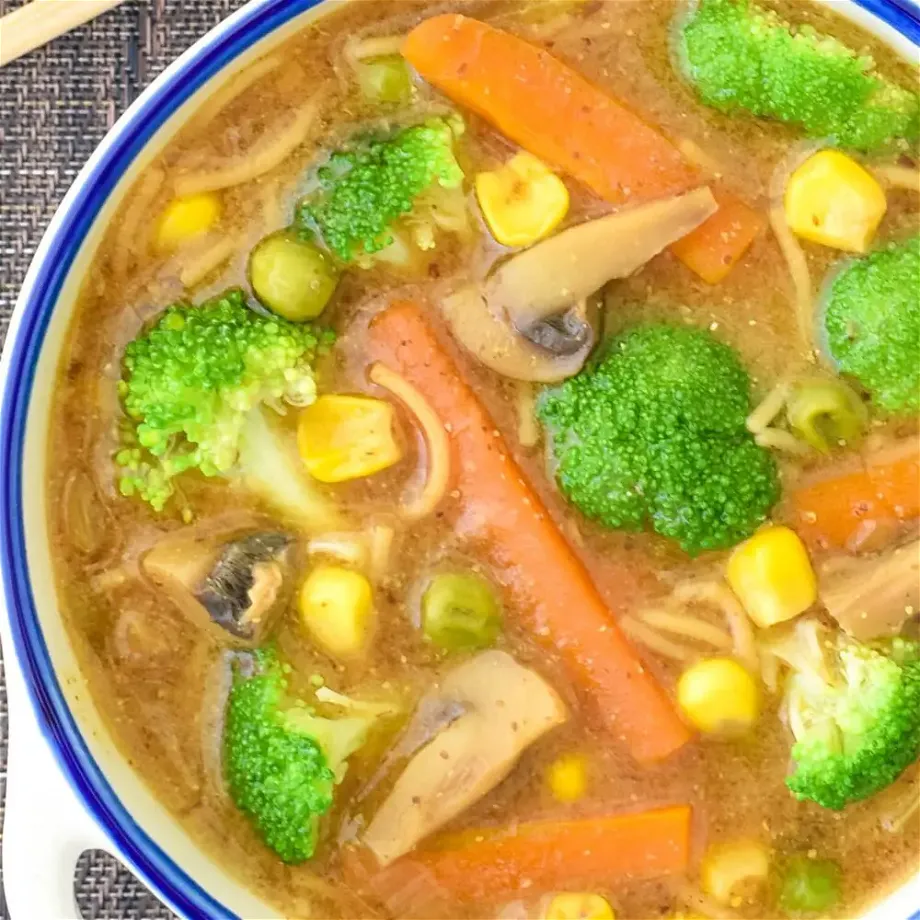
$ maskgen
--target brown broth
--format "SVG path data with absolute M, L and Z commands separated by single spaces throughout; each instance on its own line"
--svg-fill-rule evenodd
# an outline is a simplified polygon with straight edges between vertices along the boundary
M 137 575 L 137 560 L 164 532 L 184 526 L 174 504 L 162 516 L 117 495 L 111 460 L 119 411 L 116 386 L 123 347 L 165 304 L 183 295 L 200 299 L 245 280 L 246 253 L 260 237 L 286 224 L 304 172 L 319 152 L 369 116 L 340 80 L 344 37 L 354 33 L 392 34 L 403 30 L 435 8 L 430 4 L 366 0 L 325 18 L 276 51 L 282 63 L 207 124 L 193 117 L 152 165 L 168 178 L 142 202 L 145 215 L 157 212 L 169 198 L 171 178 L 188 166 L 232 154 L 281 124 L 291 104 L 320 86 L 328 93 L 323 130 L 270 175 L 223 194 L 226 217 L 219 231 L 238 240 L 234 256 L 188 295 L 177 273 L 196 251 L 165 258 L 150 251 L 146 218 L 126 252 L 124 236 L 144 180 L 135 185 L 96 254 L 63 355 L 51 422 L 49 499 L 57 581 L 65 621 L 96 702 L 122 752 L 195 838 L 263 897 L 290 915 L 369 916 L 369 908 L 344 889 L 335 841 L 351 835 L 361 796 L 387 740 L 354 759 L 316 858 L 306 867 L 285 867 L 266 849 L 226 796 L 219 777 L 214 684 L 223 649 Z M 794 800 L 784 785 L 790 744 L 772 698 L 755 735 L 744 742 L 696 742 L 655 768 L 637 766 L 617 741 L 605 736 L 557 663 L 515 624 L 515 609 L 507 609 L 502 647 L 549 677 L 572 708 L 571 722 L 528 750 L 510 778 L 452 823 L 451 830 L 543 817 L 577 816 L 689 800 L 695 807 L 695 862 L 707 840 L 750 834 L 780 849 L 813 850 L 843 865 L 846 896 L 836 915 L 850 916 L 919 869 L 920 827 L 916 818 L 897 835 L 882 829 L 879 817 L 918 780 L 914 769 L 881 796 L 837 814 Z M 673 7 L 667 0 L 590 2 L 544 44 L 676 138 L 690 138 L 722 164 L 724 184 L 765 209 L 771 172 L 797 140 L 785 127 L 720 115 L 700 106 L 672 73 L 666 41 Z M 714 289 L 695 279 L 667 253 L 608 292 L 608 322 L 613 326 L 638 318 L 675 316 L 718 330 L 746 358 L 759 394 L 810 359 L 795 331 L 790 281 L 775 240 L 764 233 L 726 281 Z M 445 665 L 420 638 L 416 623 L 419 583 L 432 568 L 453 562 L 488 567 L 452 531 L 448 502 L 437 515 L 398 534 L 394 566 L 377 593 L 378 634 L 365 663 L 339 667 L 307 643 L 292 609 L 285 614 L 276 639 L 299 681 L 318 673 L 343 693 L 386 680 L 413 700 Z M 605 532 L 568 510 L 545 475 L 542 451 L 517 447 L 515 411 L 508 386 L 458 353 L 457 359 L 616 615 L 661 596 L 680 577 L 714 572 L 724 554 L 691 562 L 654 536 Z M 327 391 L 364 391 L 363 324 L 395 288 L 424 295 L 426 285 L 404 285 L 374 271 L 351 273 L 340 290 L 331 320 L 341 336 L 334 354 L 321 368 L 320 387 Z M 407 460 L 371 481 L 338 490 L 364 521 L 390 518 L 417 460 L 411 449 Z M 671 916 L 680 880 L 599 886 L 626 919 Z M 591 755 L 591 794 L 576 806 L 555 804 L 545 791 L 544 772 L 555 756 L 574 749 Z M 227 510 L 263 512 L 255 498 L 224 483 L 187 476 L 182 491 L 200 521 Z M 813 21 L 858 47 L 867 47 L 895 73 L 908 73 L 875 39 L 814 6 L 781 4 L 792 19 Z M 532 35 L 515 2 L 439 3 L 435 9 L 458 8 Z M 509 147 L 479 120 L 470 117 L 467 151 L 474 168 L 497 160 Z M 917 226 L 916 204 L 904 193 L 891 193 L 882 238 Z M 486 258 L 446 247 L 431 270 L 442 279 L 466 261 Z M 671 689 L 676 676 L 674 665 L 640 648 L 647 665 Z M 835 257 L 831 250 L 808 247 L 809 266 L 819 279 Z M 574 221 L 598 205 L 572 183 Z M 447 906 L 450 916 L 484 916 L 501 905 Z M 763 917 L 768 908 L 759 900 L 736 905 L 739 916 Z M 440 104 L 430 91 L 421 92 L 419 112 Z M 787 463 L 789 482 L 802 470 Z M 333 887 L 316 892 L 317 877 Z

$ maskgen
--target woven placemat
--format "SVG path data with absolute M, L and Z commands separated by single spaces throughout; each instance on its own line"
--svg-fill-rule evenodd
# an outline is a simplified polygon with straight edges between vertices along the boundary
M 238 6 L 244 0 L 132 0 L 93 22 L 0 70 L 0 339 L 2 343 L 19 288 L 42 233 L 75 176 L 114 121 L 147 84 L 181 52 Z M 81 858 L 75 872 L 76 899 L 83 917 L 98 920 L 168 918 L 174 916 L 111 856 L 92 851 Z M 0 662 L 0 820 L 5 789 L 7 709 Z M 0 0 L 0 16 L 22 4 L 23 0 Z M 0 918 L 9 916 L 0 894 Z

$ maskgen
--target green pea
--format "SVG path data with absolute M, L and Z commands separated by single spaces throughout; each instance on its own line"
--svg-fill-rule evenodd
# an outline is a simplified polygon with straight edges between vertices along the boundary
M 356 67 L 358 82 L 362 93 L 367 100 L 377 103 L 394 104 L 406 104 L 411 100 L 413 88 L 409 70 L 404 60 L 398 55 L 388 55 L 357 62 Z
M 837 863 L 829 859 L 812 859 L 802 854 L 796 854 L 786 860 L 780 884 L 778 902 L 783 911 L 793 915 L 805 915 L 823 912 L 833 907 L 840 899 L 842 875 L 841 870 Z
M 463 651 L 481 649 L 493 645 L 501 629 L 501 614 L 500 603 L 491 584 L 479 576 L 469 573 L 465 574 L 443 573 L 433 577 L 422 598 L 422 628 L 428 639 L 440 648 L 447 651 Z
M 868 420 L 868 412 L 862 400 L 847 384 L 840 380 L 815 377 L 797 381 L 793 387 L 787 402 L 787 416 L 794 431 L 816 450 L 827 452 L 842 444 L 852 445 L 861 438 Z
M 331 258 L 312 242 L 302 239 L 292 232 L 285 230 L 266 237 L 259 242 L 250 255 L 249 266 L 249 278 L 254 294 L 265 307 L 277 315 L 294 322 L 302 322 L 316 318 L 328 304 L 338 284 L 340 271 Z

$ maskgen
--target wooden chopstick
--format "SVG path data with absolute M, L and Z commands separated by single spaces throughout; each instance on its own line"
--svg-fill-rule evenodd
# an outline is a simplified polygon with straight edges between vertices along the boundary
M 33 0 L 0 19 L 0 67 L 62 35 L 118 5 L 125 0 Z

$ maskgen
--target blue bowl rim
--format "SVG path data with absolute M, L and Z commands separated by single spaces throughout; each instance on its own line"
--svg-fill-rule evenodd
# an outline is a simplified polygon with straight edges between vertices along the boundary
M 17 305 L 18 326 L 11 345 L 0 416 L 0 569 L 15 649 L 40 726 L 64 775 L 81 802 L 150 886 L 180 914 L 193 920 L 234 920 L 235 915 L 188 876 L 133 819 L 118 798 L 89 751 L 55 676 L 38 619 L 28 573 L 24 531 L 22 480 L 26 421 L 37 363 L 53 310 L 85 237 L 123 174 L 164 123 L 204 84 L 260 40 L 321 2 L 317 0 L 251 0 L 227 30 L 205 37 L 174 72 L 156 81 L 134 104 L 114 128 L 104 154 L 75 181 L 76 192 L 47 244 L 26 296 Z M 920 10 L 912 0 L 852 0 L 856 4 L 920 47 Z M 910 920 L 920 920 L 919 911 Z

